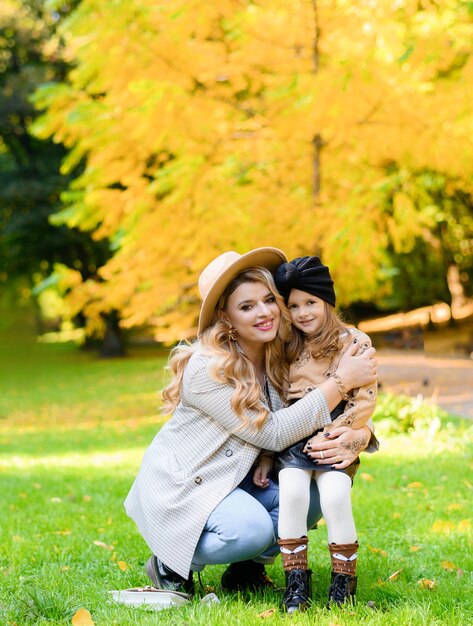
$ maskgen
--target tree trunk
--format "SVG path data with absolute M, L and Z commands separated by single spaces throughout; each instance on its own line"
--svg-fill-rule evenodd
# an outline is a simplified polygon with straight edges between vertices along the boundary
M 119 314 L 117 311 L 113 311 L 108 314 L 104 315 L 106 324 L 106 329 L 99 353 L 101 358 L 105 358 L 120 357 L 126 354 L 122 333 L 119 324 Z

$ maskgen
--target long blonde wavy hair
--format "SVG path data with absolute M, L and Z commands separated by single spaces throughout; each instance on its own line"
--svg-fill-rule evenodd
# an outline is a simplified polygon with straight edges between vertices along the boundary
M 332 305 L 324 301 L 324 317 L 320 326 L 314 334 L 310 336 L 306 336 L 302 331 L 293 326 L 293 331 L 287 346 L 287 359 L 289 363 L 293 363 L 301 353 L 304 348 L 310 350 L 311 356 L 316 359 L 321 358 L 329 358 L 334 356 L 342 349 L 343 345 L 341 335 L 345 332 L 347 327 Z
M 172 380 L 163 391 L 163 413 L 172 413 L 180 401 L 184 371 L 191 356 L 198 350 L 210 357 L 209 367 L 211 376 L 217 381 L 223 384 L 229 384 L 236 389 L 231 398 L 231 409 L 242 419 L 242 428 L 250 423 L 247 411 L 251 410 L 256 411 L 256 418 L 250 422 L 259 430 L 267 419 L 269 412 L 263 401 L 261 388 L 256 376 L 256 371 L 250 360 L 229 337 L 230 326 L 224 317 L 229 296 L 242 284 L 259 282 L 266 286 L 274 296 L 281 311 L 281 321 L 275 339 L 264 344 L 265 350 L 265 368 L 267 376 L 280 395 L 284 397 L 287 386 L 287 370 L 285 346 L 290 334 L 290 318 L 283 299 L 277 291 L 271 273 L 264 268 L 257 267 L 242 271 L 227 287 L 216 305 L 212 324 L 202 334 L 200 340 L 190 344 L 179 345 L 173 349 L 170 355 L 168 366 L 172 374 Z

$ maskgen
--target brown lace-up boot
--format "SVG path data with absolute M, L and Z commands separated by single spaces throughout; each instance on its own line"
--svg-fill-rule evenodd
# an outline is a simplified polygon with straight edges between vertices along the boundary
M 311 584 L 311 571 L 308 567 L 308 537 L 303 537 L 298 538 L 280 539 L 278 541 L 280 548 L 286 580 L 286 590 L 283 599 L 283 607 L 289 613 L 306 610 L 309 605 L 312 593 Z
M 330 608 L 331 601 L 339 605 L 349 601 L 354 602 L 357 584 L 356 569 L 357 562 L 358 542 L 351 544 L 338 544 L 332 543 L 328 545 L 331 556 L 332 564 L 331 584 L 329 590 L 329 595 L 327 608 Z

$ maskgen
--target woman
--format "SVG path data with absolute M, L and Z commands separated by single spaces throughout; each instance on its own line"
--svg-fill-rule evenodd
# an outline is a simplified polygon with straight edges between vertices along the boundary
M 260 248 L 243 255 L 231 251 L 220 255 L 205 268 L 199 279 L 199 289 L 203 299 L 199 320 L 198 343 L 177 347 L 169 362 L 174 377 L 164 392 L 165 406 L 174 414 L 158 433 L 145 454 L 141 468 L 125 502 L 127 513 L 135 522 L 153 554 L 147 564 L 147 572 L 156 587 L 193 593 L 192 571 L 200 571 L 206 564 L 233 563 L 224 574 L 222 584 L 228 589 L 264 585 L 264 562 L 271 562 L 278 551 L 275 532 L 278 502 L 276 485 L 262 490 L 251 484 L 251 468 L 261 449 L 281 450 L 331 423 L 330 412 L 342 399 L 340 383 L 348 390 L 368 383 L 377 378 L 373 350 L 354 357 L 355 345 L 339 362 L 337 379 L 331 378 L 289 408 L 283 408 L 285 378 L 284 343 L 290 328 L 282 298 L 277 292 L 270 272 L 287 259 L 279 249 Z M 323 443 L 342 458 L 349 458 L 351 451 L 332 442 Z M 317 500 L 314 496 L 309 517 L 311 526 L 317 517 Z

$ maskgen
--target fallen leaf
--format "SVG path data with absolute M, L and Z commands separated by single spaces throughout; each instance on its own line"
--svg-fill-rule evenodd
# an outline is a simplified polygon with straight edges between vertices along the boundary
M 72 531 L 68 530 L 64 530 L 60 531 L 54 531 L 50 532 L 50 534 L 59 535 L 70 535 Z
M 394 581 L 398 578 L 400 574 L 403 570 L 404 569 L 401 569 L 396 571 L 387 578 L 388 581 Z
M 471 527 L 471 523 L 469 519 L 467 519 L 460 521 L 458 524 L 458 531 L 462 533 L 469 530 Z
M 108 526 L 109 525 L 112 525 L 113 522 L 112 517 L 109 517 L 107 521 Z
M 462 577 L 464 574 L 463 570 L 461 568 L 457 570 L 457 577 Z
M 388 555 L 388 554 L 385 550 L 378 548 L 373 547 L 369 545 L 367 547 L 371 552 L 379 554 L 384 557 L 387 557 Z
M 468 480 L 464 480 L 463 482 L 469 489 L 473 489 L 473 486 Z
M 418 586 L 422 589 L 434 590 L 437 588 L 437 584 L 435 580 L 426 579 L 422 579 L 417 582 Z
M 407 488 L 418 488 L 422 487 L 423 484 L 420 482 L 412 482 L 407 485 Z
M 15 535 L 12 537 L 13 542 L 23 542 L 24 540 L 23 536 Z
M 117 564 L 121 571 L 125 571 L 127 570 L 127 566 L 126 562 L 122 561 L 118 561 Z
M 433 523 L 432 528 L 432 532 L 443 533 L 448 534 L 453 530 L 455 526 L 453 522 L 449 521 L 442 520 L 438 520 Z
M 401 517 L 400 513 L 396 512 L 392 514 L 392 518 L 395 519 L 399 519 Z
M 19 496 L 20 497 L 24 499 L 25 499 L 29 496 L 27 495 L 29 494 L 22 492 L 18 494 Z
M 89 611 L 81 607 L 75 614 L 72 619 L 72 626 L 94 626 L 94 622 Z
M 92 498 L 91 497 L 90 495 L 84 495 L 83 497 L 83 501 L 88 502 L 90 502 Z
M 60 568 L 60 571 L 66 571 L 70 570 L 70 566 L 64 566 Z
M 441 562 L 441 567 L 446 570 L 449 571 L 453 571 L 457 569 L 457 567 L 451 561 L 445 560 Z
M 370 474 L 362 472 L 360 475 L 363 480 L 368 481 L 372 481 L 375 479 Z
M 108 550 L 114 550 L 114 547 L 107 544 L 101 541 L 93 541 L 94 544 L 100 547 L 104 548 Z
M 271 617 L 277 610 L 276 608 L 272 608 L 264 611 L 257 617 L 259 617 L 264 619 L 265 618 Z
M 62 502 L 62 499 L 59 497 L 52 497 L 51 499 L 50 497 L 50 502 L 53 503 L 58 503 Z
M 421 548 L 420 546 L 412 545 L 414 546 L 410 546 L 410 551 L 412 552 L 416 552 L 422 549 Z
M 459 510 L 463 509 L 463 506 L 461 504 L 457 503 L 452 503 L 446 508 L 449 510 Z
M 34 488 L 38 490 L 42 488 L 42 485 L 39 483 L 34 483 L 32 484 L 33 488 Z

